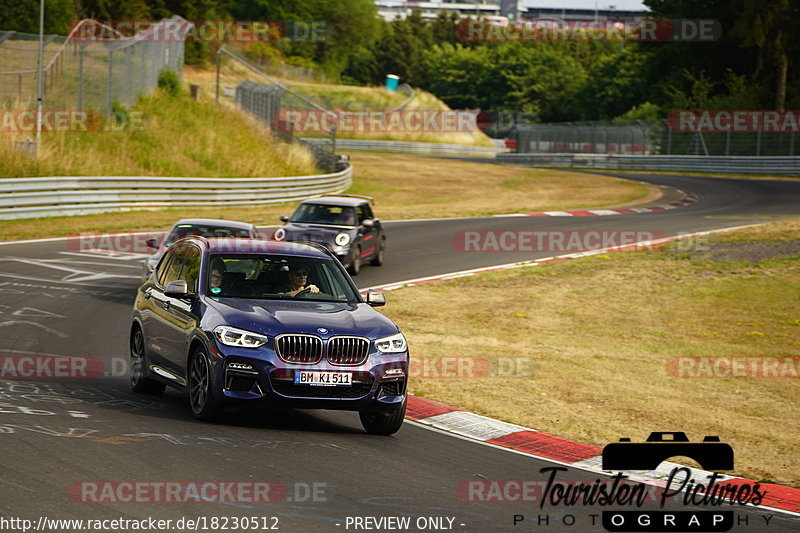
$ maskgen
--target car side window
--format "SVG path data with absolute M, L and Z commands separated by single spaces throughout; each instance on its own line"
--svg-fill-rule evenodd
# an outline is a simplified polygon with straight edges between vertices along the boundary
M 362 205 L 358 206 L 357 210 L 358 216 L 358 223 L 361 224 L 365 219 L 370 218 L 367 213 L 368 206 L 364 204 L 365 205 Z
M 364 210 L 364 212 L 365 218 L 370 219 L 374 219 L 374 215 L 371 208 L 369 204 L 363 204 L 362 206 Z
M 164 281 L 166 274 L 168 268 L 175 254 L 175 250 L 171 249 L 165 254 L 157 267 L 156 279 L 160 285 L 164 286 Z
M 180 272 L 188 251 L 186 246 L 181 245 L 175 253 L 174 257 L 167 268 L 163 279 L 159 279 L 160 283 L 164 286 L 173 281 L 180 279 Z
M 201 253 L 199 249 L 190 245 L 186 247 L 186 257 L 179 278 L 187 282 L 187 290 L 189 293 L 196 294 L 198 293 L 198 282 L 201 259 Z

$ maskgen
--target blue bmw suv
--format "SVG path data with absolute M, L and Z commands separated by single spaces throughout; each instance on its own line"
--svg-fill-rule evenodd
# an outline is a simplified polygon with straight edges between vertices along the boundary
M 220 420 L 226 405 L 264 403 L 297 408 L 358 410 L 363 427 L 368 433 L 388 435 L 400 430 L 405 414 L 409 355 L 406 340 L 395 324 L 373 308 L 385 304 L 383 292 L 369 291 L 364 299 L 339 261 L 324 246 L 248 239 L 189 237 L 173 244 L 162 257 L 153 273 L 137 291 L 130 334 L 131 381 L 134 392 L 161 394 L 167 385 L 187 391 L 194 416 L 204 420 Z

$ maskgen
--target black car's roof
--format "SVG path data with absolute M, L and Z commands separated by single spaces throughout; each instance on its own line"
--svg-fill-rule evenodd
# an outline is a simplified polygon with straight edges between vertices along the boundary
M 252 224 L 239 221 L 226 220 L 222 219 L 217 219 L 194 218 L 190 219 L 182 219 L 176 222 L 173 226 L 173 228 L 181 225 L 198 225 L 215 226 L 226 227 L 249 230 L 253 228 Z
M 341 197 L 317 197 L 319 198 L 314 198 L 303 201 L 301 204 L 318 204 L 323 205 L 346 206 L 355 207 L 364 204 L 368 204 L 369 200 L 363 198 Z

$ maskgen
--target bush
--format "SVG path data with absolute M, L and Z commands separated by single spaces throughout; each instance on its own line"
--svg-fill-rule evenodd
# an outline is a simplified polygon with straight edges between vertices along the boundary
M 168 94 L 172 96 L 178 96 L 181 90 L 179 78 L 176 72 L 167 68 L 163 68 L 158 75 L 158 87 L 163 90 Z

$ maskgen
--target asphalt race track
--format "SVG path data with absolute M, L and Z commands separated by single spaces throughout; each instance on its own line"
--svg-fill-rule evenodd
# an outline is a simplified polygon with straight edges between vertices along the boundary
M 411 517 L 411 531 L 605 531 L 590 515 L 600 516 L 601 507 L 547 505 L 541 509 L 538 502 L 494 503 L 471 501 L 458 489 L 469 480 L 547 480 L 539 470 L 554 464 L 463 439 L 408 423 L 392 438 L 365 435 L 355 413 L 282 410 L 235 412 L 224 426 L 202 423 L 192 417 L 186 397 L 170 389 L 160 398 L 131 393 L 127 377 L 128 343 L 132 297 L 139 278 L 142 254 L 122 254 L 116 257 L 71 251 L 64 240 L 0 245 L 0 354 L 6 356 L 59 355 L 97 358 L 97 376 L 85 379 L 0 380 L 0 516 L 33 520 L 47 519 L 205 519 L 206 529 L 234 529 L 231 517 L 264 517 L 265 524 L 287 532 L 375 530 L 376 522 L 355 522 L 355 517 Z M 553 255 L 558 253 L 464 252 L 453 249 L 453 235 L 460 230 L 560 230 L 651 231 L 669 235 L 743 225 L 800 215 L 800 181 L 739 180 L 627 174 L 632 178 L 673 186 L 700 196 L 691 206 L 653 213 L 584 217 L 502 217 L 386 223 L 388 242 L 386 264 L 379 268 L 366 266 L 356 280 L 361 287 Z M 272 496 L 286 489 L 279 502 L 170 501 L 163 493 L 152 503 L 128 503 L 118 492 L 110 496 L 94 489 L 106 482 L 272 482 Z M 800 518 L 763 509 L 724 506 L 736 513 L 733 531 L 789 533 L 800 530 Z M 596 475 L 571 468 L 557 479 L 595 481 Z M 699 510 L 669 501 L 666 510 Z M 659 503 L 649 502 L 642 508 L 660 510 Z M 515 527 L 514 515 L 526 517 Z M 52 527 L 43 531 L 77 531 Z

